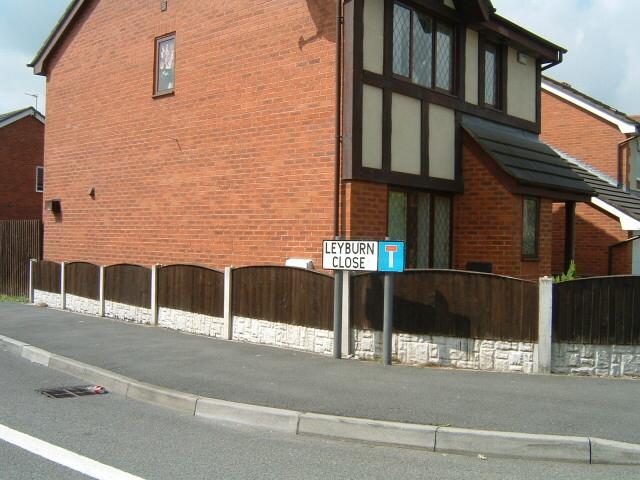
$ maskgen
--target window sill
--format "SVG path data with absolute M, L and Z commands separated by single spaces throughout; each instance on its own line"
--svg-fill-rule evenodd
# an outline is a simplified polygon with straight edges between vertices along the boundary
M 537 256 L 533 257 L 529 257 L 523 256 L 522 259 L 523 262 L 539 262 L 540 260 L 541 259 Z
M 169 90 L 161 92 L 156 93 L 152 95 L 152 98 L 160 98 L 162 97 L 173 96 L 175 93 L 173 89 L 171 90 Z

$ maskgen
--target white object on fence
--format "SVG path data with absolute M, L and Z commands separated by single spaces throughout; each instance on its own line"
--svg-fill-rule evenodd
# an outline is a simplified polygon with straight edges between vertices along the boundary
M 290 258 L 285 260 L 285 266 L 290 267 L 301 268 L 310 270 L 314 270 L 314 262 L 310 259 L 294 258 Z
M 34 265 L 36 261 L 35 259 L 30 259 L 29 262 L 29 303 L 33 304 L 34 302 L 34 282 L 33 273 Z
M 534 366 L 537 373 L 550 373 L 551 369 L 552 351 L 552 309 L 553 281 L 551 277 L 544 277 L 539 279 L 539 307 L 538 330 L 538 357 L 537 366 Z
M 62 310 L 66 309 L 66 294 L 65 271 L 65 267 L 67 262 L 61 262 L 60 275 L 61 275 L 60 282 L 60 307 Z
M 159 264 L 154 264 L 151 268 L 151 303 L 150 307 L 151 313 L 151 325 L 158 326 L 158 303 L 157 294 L 158 278 L 158 274 Z
M 105 267 L 100 265 L 99 270 L 99 316 L 104 317 L 105 315 Z
M 345 270 L 343 278 L 342 310 L 342 334 L 341 338 L 342 342 L 342 356 L 347 356 L 352 354 L 351 329 L 350 300 L 350 272 Z
M 223 322 L 222 338 L 228 340 L 232 340 L 233 332 L 232 302 L 232 267 L 225 267 L 224 272 L 224 287 Z

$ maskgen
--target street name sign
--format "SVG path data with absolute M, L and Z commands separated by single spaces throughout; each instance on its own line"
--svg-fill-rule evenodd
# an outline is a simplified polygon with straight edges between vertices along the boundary
M 387 241 L 383 242 L 362 240 L 325 240 L 323 244 L 323 269 L 332 270 L 365 271 L 398 272 L 404 271 L 404 242 Z

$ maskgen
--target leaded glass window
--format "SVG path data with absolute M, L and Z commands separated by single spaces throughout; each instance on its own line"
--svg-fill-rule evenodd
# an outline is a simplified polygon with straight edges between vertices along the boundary
M 451 216 L 451 202 L 449 198 L 445 197 L 436 197 L 434 204 L 434 235 L 433 240 L 434 244 L 433 253 L 434 257 L 433 268 L 449 268 L 450 264 L 450 234 L 451 226 L 450 222 Z
M 388 205 L 388 236 L 394 240 L 406 240 L 406 216 L 407 204 L 406 193 L 391 191 L 393 192 L 389 192 Z
M 453 88 L 454 50 L 454 31 L 453 27 L 434 18 L 401 5 L 394 2 L 393 21 L 393 74 L 411 79 L 413 83 L 428 88 L 434 87 L 451 92 Z
M 387 235 L 392 239 L 405 241 L 405 262 L 406 268 L 450 268 L 451 216 L 451 201 L 450 197 L 414 191 L 390 191 L 388 198 L 388 226 Z
M 412 79 L 414 83 L 430 88 L 432 85 L 432 69 L 433 37 L 433 22 L 428 16 L 420 14 L 413 14 L 413 32 L 412 67 L 413 65 Z
M 484 53 L 484 104 L 496 107 L 498 106 L 498 85 L 499 75 L 497 49 L 491 45 L 486 45 Z
M 437 25 L 436 44 L 436 76 L 435 83 L 436 87 L 450 91 L 452 87 L 453 44 L 453 29 L 445 24 L 440 23 Z
M 409 9 L 394 3 L 393 26 L 393 72 L 403 76 L 408 77 L 410 73 L 411 25 L 411 12 Z
M 155 94 L 161 93 L 170 92 L 174 89 L 175 79 L 175 35 L 169 35 L 156 40 L 156 77 Z
M 523 203 L 523 256 L 533 258 L 537 257 L 538 253 L 538 229 L 539 207 L 539 200 L 536 198 L 524 198 Z

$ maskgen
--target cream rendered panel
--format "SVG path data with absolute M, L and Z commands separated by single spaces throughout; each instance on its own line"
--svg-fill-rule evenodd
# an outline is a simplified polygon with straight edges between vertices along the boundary
M 382 89 L 364 84 L 363 87 L 363 106 L 362 129 L 362 167 L 382 169 L 382 115 L 383 93 Z
M 379 74 L 383 74 L 383 57 L 384 35 L 384 0 L 365 0 L 364 4 L 363 19 L 364 26 L 363 39 L 363 63 L 364 69 Z
M 465 100 L 470 103 L 477 105 L 478 103 L 478 49 L 478 32 L 467 28 L 466 33 L 466 43 L 465 78 Z
M 455 130 L 455 114 L 454 110 L 437 105 L 431 104 L 429 106 L 429 176 L 432 177 L 451 180 L 455 180 L 455 157 L 456 153 Z
M 536 59 L 529 56 L 526 65 L 519 63 L 517 58 L 518 54 L 518 50 L 509 47 L 508 51 L 507 68 L 507 114 L 534 122 L 536 121 Z
M 419 175 L 421 172 L 421 100 L 395 93 L 392 93 L 392 124 L 391 147 L 391 170 L 395 172 L 400 172 Z

